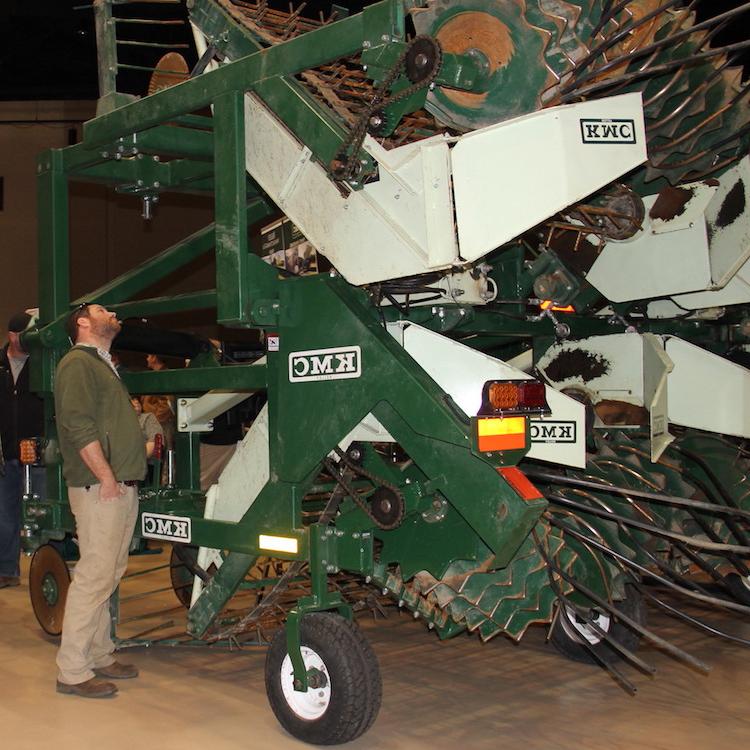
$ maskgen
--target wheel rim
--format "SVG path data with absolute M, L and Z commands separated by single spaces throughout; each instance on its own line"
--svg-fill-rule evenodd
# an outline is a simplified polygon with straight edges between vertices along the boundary
M 289 654 L 285 656 L 281 666 L 281 685 L 284 697 L 291 710 L 299 717 L 306 720 L 316 720 L 323 716 L 329 706 L 331 697 L 331 689 L 330 678 L 325 664 L 320 656 L 312 649 L 302 645 L 301 652 L 305 668 L 309 674 L 312 669 L 324 676 L 323 685 L 314 688 L 310 687 L 307 691 L 303 692 L 294 689 L 294 679 L 293 668 Z
M 53 606 L 57 603 L 59 596 L 59 589 L 56 580 L 52 574 L 48 573 L 44 575 L 42 582 L 41 589 L 42 595 L 45 601 L 49 606 Z
M 587 642 L 592 645 L 598 645 L 603 639 L 599 634 L 577 614 L 574 608 L 566 605 L 564 614 L 561 618 L 561 622 L 563 629 L 570 638 L 580 643 Z M 610 616 L 605 613 L 593 610 L 588 613 L 588 618 L 601 630 L 608 634 L 611 621 Z
M 52 636 L 59 636 L 61 632 L 66 598 L 70 580 L 69 570 L 65 561 L 57 550 L 48 543 L 38 548 L 33 557 L 29 571 L 29 591 L 33 610 L 38 622 L 45 632 Z

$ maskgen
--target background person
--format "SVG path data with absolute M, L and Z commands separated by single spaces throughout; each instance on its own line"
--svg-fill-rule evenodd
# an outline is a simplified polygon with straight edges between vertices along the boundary
M 175 400 L 173 396 L 160 394 L 161 395 L 144 395 L 141 399 L 143 413 L 153 413 L 159 422 L 164 439 L 165 448 L 170 449 L 174 448 L 174 442 L 176 426 L 176 419 Z M 156 371 L 168 369 L 163 360 L 157 354 L 147 354 L 146 359 L 147 368 Z
M 131 396 L 131 404 L 138 418 L 145 443 L 147 460 L 153 456 L 157 434 L 164 436 L 160 424 L 154 414 L 143 411 L 142 403 L 140 398 L 136 396 Z
M 32 316 L 25 312 L 19 312 L 8 321 L 8 342 L 0 352 L 0 588 L 17 586 L 19 582 L 20 535 L 23 485 L 22 468 L 19 459 L 19 441 L 24 438 L 37 437 L 43 435 L 44 419 L 44 408 L 42 399 L 29 391 L 29 355 L 21 346 L 20 335 L 29 325 Z

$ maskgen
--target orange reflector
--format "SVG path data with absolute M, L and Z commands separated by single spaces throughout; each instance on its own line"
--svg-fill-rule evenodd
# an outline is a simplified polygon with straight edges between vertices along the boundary
M 555 306 L 551 300 L 545 300 L 540 303 L 540 309 L 543 310 L 551 309 L 553 311 L 557 312 L 574 313 L 575 309 L 572 305 L 564 306 Z
M 19 444 L 19 456 L 21 464 L 30 465 L 37 463 L 38 458 L 37 449 L 37 444 L 35 439 L 22 439 Z
M 522 449 L 526 448 L 526 417 L 508 417 L 504 418 L 477 418 L 477 446 L 480 452 L 485 452 Z
M 519 402 L 519 388 L 517 384 L 512 382 L 494 382 L 489 386 L 487 394 L 490 405 L 497 411 L 513 409 L 517 407 Z
M 504 467 L 497 470 L 508 483 L 523 500 L 541 499 L 543 497 L 537 489 L 530 481 L 523 472 L 516 467 Z

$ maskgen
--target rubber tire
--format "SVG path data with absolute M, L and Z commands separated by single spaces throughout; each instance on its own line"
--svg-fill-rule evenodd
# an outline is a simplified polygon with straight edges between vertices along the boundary
M 738 602 L 747 606 L 750 606 L 750 589 L 743 581 L 739 574 L 735 573 L 731 573 L 725 576 L 724 580 L 732 595 L 736 600 Z
M 593 664 L 598 664 L 591 651 L 575 638 L 569 634 L 561 620 L 566 614 L 561 611 L 557 618 L 551 631 L 549 640 L 560 653 L 569 659 L 579 662 Z M 614 604 L 616 608 L 639 624 L 645 626 L 646 622 L 646 609 L 643 598 L 634 586 L 627 584 L 625 588 L 625 599 Z M 622 645 L 633 653 L 637 650 L 641 639 L 640 634 L 620 622 L 614 622 L 610 620 L 611 625 L 608 633 Z M 622 660 L 624 656 L 603 639 L 598 643 L 589 645 L 602 661 L 609 664 Z
M 314 650 L 324 662 L 330 678 L 331 692 L 330 702 L 324 714 L 316 720 L 306 720 L 297 715 L 285 700 L 281 684 L 281 666 L 287 654 L 286 629 L 282 628 L 275 636 L 267 654 L 265 666 L 265 678 L 268 701 L 279 723 L 293 736 L 305 742 L 318 745 L 333 745 L 348 742 L 362 735 L 374 722 L 381 705 L 382 687 L 378 662 L 368 642 L 355 624 L 337 614 L 325 612 L 305 615 L 300 622 L 300 644 Z

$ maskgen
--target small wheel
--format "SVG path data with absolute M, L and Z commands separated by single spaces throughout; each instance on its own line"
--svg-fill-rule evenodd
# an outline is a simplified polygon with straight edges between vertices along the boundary
M 573 660 L 586 663 L 597 663 L 589 648 L 593 650 L 603 662 L 612 663 L 622 658 L 621 654 L 615 649 L 581 618 L 575 612 L 572 607 L 566 607 L 560 611 L 550 634 L 550 640 L 560 653 Z M 614 619 L 610 613 L 594 609 L 587 615 L 596 625 L 630 651 L 637 650 L 640 640 L 640 634 Z M 615 604 L 616 608 L 641 625 L 645 625 L 646 619 L 645 607 L 641 595 L 632 585 L 625 585 L 625 599 Z
M 70 572 L 67 564 L 57 549 L 50 544 L 46 544 L 39 547 L 33 555 L 29 572 L 29 589 L 32 607 L 35 617 L 44 631 L 51 636 L 59 636 L 62 631 L 65 604 L 70 583 Z
M 735 599 L 740 603 L 750 606 L 750 576 L 743 576 L 737 573 L 731 573 L 724 577 L 724 581 Z
M 276 635 L 268 651 L 265 668 L 266 689 L 270 705 L 279 722 L 294 737 L 313 744 L 330 745 L 348 742 L 362 735 L 374 722 L 380 707 L 382 690 L 378 662 L 370 646 L 356 625 L 334 613 L 313 613 L 303 617 L 300 626 L 301 651 L 308 674 L 310 685 L 307 691 L 295 691 L 292 662 L 287 652 L 286 630 L 282 629 Z

